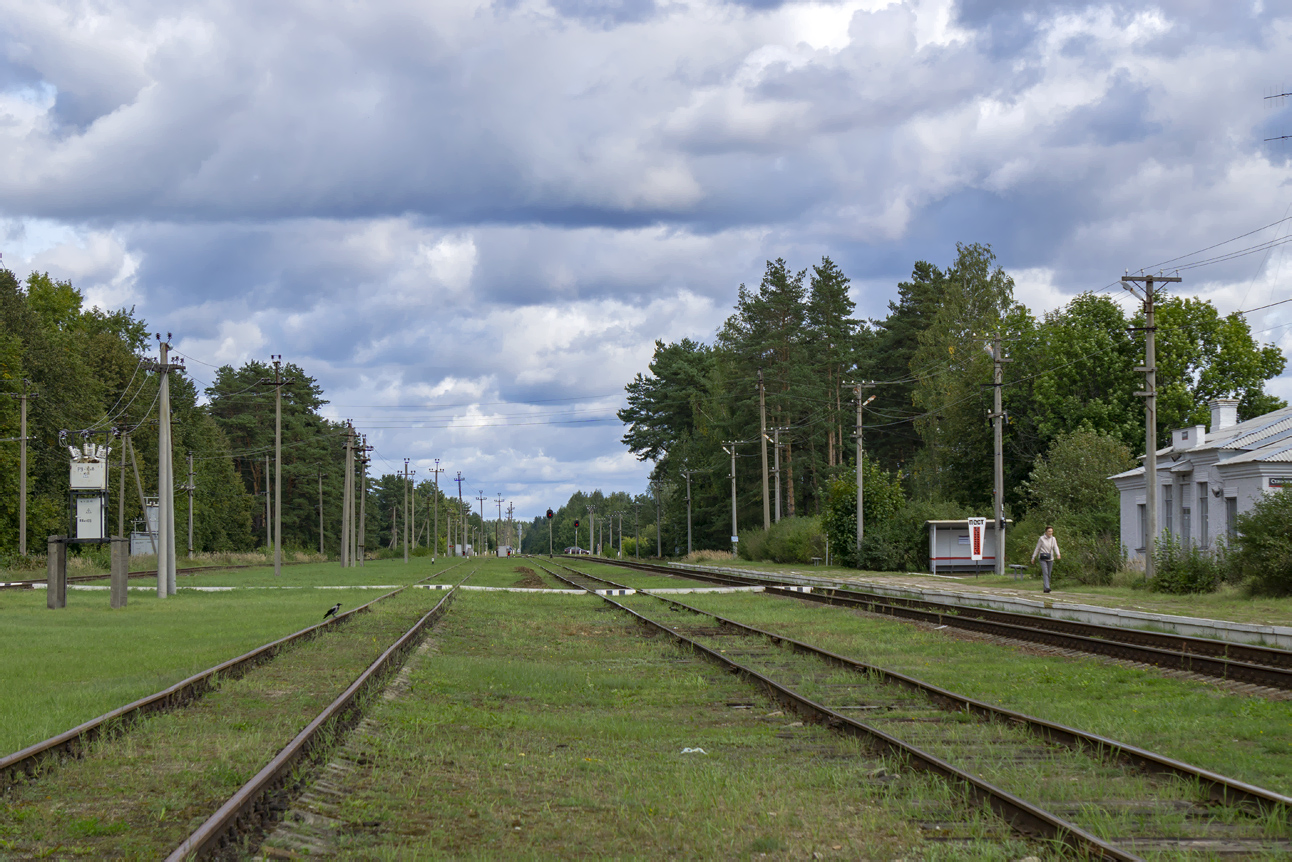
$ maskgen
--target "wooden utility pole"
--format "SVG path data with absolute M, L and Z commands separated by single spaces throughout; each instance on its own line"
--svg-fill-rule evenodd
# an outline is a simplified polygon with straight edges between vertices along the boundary
M 1156 407 L 1155 320 L 1155 283 L 1178 283 L 1183 280 L 1180 276 L 1146 275 L 1132 276 L 1128 274 L 1122 277 L 1122 286 L 1142 301 L 1145 315 L 1145 365 L 1134 370 L 1145 373 L 1145 389 L 1135 394 L 1145 398 L 1145 463 L 1146 497 L 1145 579 L 1151 581 L 1155 576 L 1155 565 L 1154 554 L 1157 535 L 1157 499 L 1159 491 L 1156 474 L 1157 420 Z M 1143 284 L 1142 292 L 1135 287 L 1136 281 Z
M 478 535 L 480 543 L 484 546 L 483 550 L 487 553 L 487 536 L 484 531 L 485 529 L 485 520 L 483 514 L 483 504 L 489 499 L 483 489 L 479 489 L 479 495 L 476 499 L 480 501 L 480 515 L 481 523 Z
M 760 435 L 762 482 L 762 497 L 764 530 L 770 530 L 771 524 L 768 468 L 766 414 L 765 399 L 765 387 L 763 377 L 763 371 L 760 367 L 758 374 L 758 382 L 760 421 Z
M 18 393 L 7 393 L 13 398 L 20 401 L 19 472 L 19 555 L 23 557 L 27 555 L 27 480 L 28 475 L 27 464 L 27 427 L 28 405 L 30 400 L 38 397 L 31 389 L 30 381 L 24 377 L 22 381 L 23 390 Z
M 864 454 L 863 431 L 863 407 L 875 399 L 873 395 L 863 402 L 862 397 L 863 391 L 875 387 L 873 382 L 853 384 L 856 403 L 856 487 L 856 548 L 857 564 L 859 569 L 863 550 L 864 532 L 864 481 L 863 472 Z
M 732 508 L 732 523 L 731 534 L 732 552 L 734 556 L 738 548 L 737 498 L 736 485 L 736 447 L 739 441 L 726 441 L 723 445 L 723 450 L 731 455 Z

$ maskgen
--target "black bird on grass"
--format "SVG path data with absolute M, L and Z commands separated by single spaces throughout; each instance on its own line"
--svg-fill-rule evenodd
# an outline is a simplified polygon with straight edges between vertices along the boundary
M 336 604 L 326 612 L 323 619 L 325 620 L 335 616 L 341 607 L 341 603 L 339 602 Z

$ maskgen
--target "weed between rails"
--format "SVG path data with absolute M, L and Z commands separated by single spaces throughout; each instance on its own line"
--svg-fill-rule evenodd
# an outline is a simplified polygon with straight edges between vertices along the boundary
M 956 639 L 917 627 L 852 611 L 751 594 L 689 595 L 686 603 L 736 620 L 791 636 L 862 661 L 898 671 L 963 694 L 1132 744 L 1284 794 L 1292 794 L 1292 742 L 1286 730 L 1292 726 L 1292 702 L 1266 700 L 1226 692 L 1205 683 L 1160 676 L 1152 672 L 1099 661 L 1029 654 L 1027 650 Z
M 0 803 L 0 849 L 20 858 L 41 856 L 109 858 L 158 858 L 164 856 L 264 764 L 441 596 L 417 590 L 388 599 L 340 628 L 284 651 L 280 656 L 180 712 L 150 717 L 121 738 L 92 744 L 83 759 L 63 763 L 33 783 L 19 787 Z
M 633 620 L 583 597 L 467 593 L 436 628 L 437 652 L 413 669 L 406 696 L 377 705 L 369 716 L 380 731 L 368 738 L 331 817 L 341 818 L 329 850 L 342 858 L 744 858 L 766 854 L 787 858 L 933 858 L 1016 859 L 1030 854 L 993 816 L 967 814 L 957 792 L 869 754 L 863 745 L 787 716 L 746 685 L 660 637 L 648 637 Z

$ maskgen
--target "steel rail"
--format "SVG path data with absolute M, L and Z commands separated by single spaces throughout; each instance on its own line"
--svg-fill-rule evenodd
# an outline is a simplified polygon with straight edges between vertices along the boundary
M 1292 689 L 1292 669 L 1235 660 L 1110 639 L 1106 636 L 1108 627 L 1089 626 L 1095 634 L 1056 631 L 1049 627 L 983 618 L 972 609 L 929 610 L 881 601 L 847 591 L 831 590 L 809 593 L 797 593 L 769 585 L 767 592 L 819 603 L 861 608 L 871 612 L 985 633 L 1176 669 L 1222 679 L 1237 680 L 1285 690 Z
M 688 577 L 720 583 L 763 584 L 769 593 L 820 603 L 857 607 L 876 613 L 971 630 L 1182 670 L 1223 679 L 1232 679 L 1292 691 L 1292 651 L 1181 635 L 1176 635 L 1044 617 L 875 594 L 842 587 L 815 585 L 813 594 L 780 589 L 774 578 L 744 577 L 668 567 L 608 560 L 602 562 L 650 572 L 685 572 Z
M 270 797 L 285 788 L 294 767 L 322 743 L 357 720 L 358 700 L 396 662 L 400 662 L 429 625 L 441 617 L 456 593 L 461 582 L 442 597 L 440 601 L 364 670 L 358 677 L 267 764 L 237 791 L 167 857 L 167 862 L 206 858 L 230 846 L 239 834 L 255 829 L 274 817 Z
M 320 634 L 349 620 L 356 614 L 369 610 L 371 606 L 409 588 L 411 584 L 382 595 L 365 604 L 266 644 L 193 675 L 162 690 L 100 715 L 66 731 L 0 758 L 0 794 L 5 793 L 21 780 L 33 777 L 45 761 L 57 756 L 78 757 L 89 743 L 102 736 L 115 735 L 145 716 L 180 708 L 216 689 L 220 680 L 237 678 L 258 665 L 274 658 L 285 646 Z M 415 583 L 443 574 L 439 572 Z
M 1016 830 L 1025 834 L 1058 840 L 1084 856 L 1101 859 L 1141 862 L 1140 858 L 1113 845 L 1069 822 L 935 756 L 869 725 L 832 710 L 707 646 L 641 614 L 607 596 L 598 597 L 632 616 L 641 623 L 668 635 L 691 648 L 716 664 L 763 688 L 779 703 L 794 710 L 806 718 L 823 723 L 831 729 L 869 740 L 882 750 L 905 759 L 916 768 L 939 776 L 964 787 L 972 799 L 991 808 Z M 558 574 L 547 570 L 556 577 L 571 582 Z
M 1044 740 L 1081 751 L 1086 749 L 1158 773 L 1175 775 L 1195 781 L 1206 788 L 1211 799 L 1221 804 L 1250 803 L 1267 812 L 1276 812 L 1285 817 L 1292 813 L 1292 798 L 1243 782 L 1125 743 L 971 698 L 895 671 L 858 661 L 784 635 L 764 630 L 691 606 L 674 598 L 638 590 L 644 594 L 742 631 L 767 638 L 775 643 L 789 645 L 793 650 L 817 656 L 833 664 L 923 693 L 946 708 L 1021 725 Z

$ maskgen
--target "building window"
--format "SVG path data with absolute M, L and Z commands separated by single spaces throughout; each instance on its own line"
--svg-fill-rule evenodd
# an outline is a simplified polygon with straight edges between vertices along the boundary
M 1209 511 L 1208 484 L 1204 482 L 1197 484 L 1197 500 L 1196 507 L 1198 511 L 1198 532 L 1200 546 L 1205 549 L 1209 547 Z
M 1237 523 L 1238 509 L 1236 497 L 1228 497 L 1225 499 L 1226 519 L 1226 530 L 1227 536 L 1231 541 L 1237 534 Z
M 1173 527 L 1173 491 L 1171 485 L 1163 486 L 1163 492 L 1164 532 L 1170 534 L 1174 532 Z
M 1139 519 L 1139 550 L 1144 550 L 1147 546 L 1147 536 L 1148 532 L 1147 525 L 1147 509 L 1146 504 L 1137 504 Z
M 1181 535 L 1180 537 L 1182 546 L 1188 546 L 1191 539 L 1191 507 L 1182 506 L 1181 511 Z

